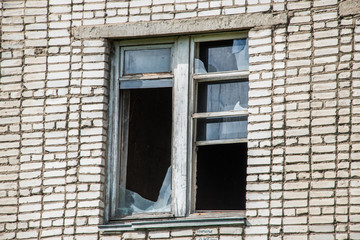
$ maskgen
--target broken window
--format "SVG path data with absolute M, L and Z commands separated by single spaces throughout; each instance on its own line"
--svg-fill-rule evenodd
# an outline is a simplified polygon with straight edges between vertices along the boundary
M 245 209 L 245 199 L 247 156 L 248 94 L 249 89 L 248 76 L 248 41 L 245 33 L 222 34 L 122 41 L 115 42 L 115 51 L 112 62 L 112 76 L 110 102 L 110 117 L 109 132 L 113 133 L 109 138 L 110 177 L 108 181 L 107 206 L 108 215 L 111 220 L 134 218 L 184 217 L 199 211 L 235 211 Z
M 119 141 L 119 166 L 115 172 L 116 178 L 114 196 L 116 203 L 112 216 L 119 217 L 147 213 L 170 212 L 172 175 L 171 160 L 172 110 L 172 44 L 157 44 L 140 46 L 124 45 L 116 50 L 120 53 L 120 73 L 115 85 L 118 84 L 119 91 L 114 95 L 118 96 L 116 101 L 119 117 L 117 121 Z
M 230 71 L 243 70 L 247 70 L 249 65 L 248 45 L 248 41 L 247 37 L 242 39 L 234 39 L 228 40 L 210 41 L 202 42 L 198 43 L 198 49 L 197 56 L 195 60 L 195 73 L 217 72 Z
M 144 89 L 134 89 L 121 91 L 122 99 L 122 105 L 125 109 L 122 113 L 122 155 L 121 160 L 122 166 L 119 186 L 120 188 L 118 201 L 117 215 L 130 215 L 135 213 L 150 212 L 170 212 L 171 180 L 171 143 L 172 93 L 171 88 L 148 88 Z
M 195 211 L 224 210 L 240 210 L 245 209 L 246 176 L 247 160 L 247 122 L 248 96 L 249 86 L 247 76 L 247 71 L 249 63 L 248 56 L 248 38 L 239 39 L 213 40 L 209 38 L 200 38 L 195 44 L 194 76 L 193 80 L 195 88 L 195 98 L 193 119 L 195 131 L 194 155 L 193 155 L 195 174 Z

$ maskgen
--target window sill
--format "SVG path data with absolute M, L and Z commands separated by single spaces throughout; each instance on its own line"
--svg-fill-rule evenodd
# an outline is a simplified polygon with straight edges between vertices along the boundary
M 168 219 L 151 221 L 152 220 L 126 222 L 120 223 L 112 223 L 104 225 L 99 226 L 100 231 L 104 234 L 114 234 L 114 233 L 131 231 L 151 229 L 178 228 L 195 227 L 217 226 L 234 225 L 244 225 L 246 220 L 244 214 L 239 214 L 234 216 L 222 217 L 218 217 L 214 216 L 205 217 L 201 214 L 196 214 L 185 218 Z

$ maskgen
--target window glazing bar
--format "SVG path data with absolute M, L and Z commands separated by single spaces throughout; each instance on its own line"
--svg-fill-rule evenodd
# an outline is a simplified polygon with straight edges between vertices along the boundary
M 233 111 L 233 110 L 231 111 L 216 112 L 212 112 L 196 113 L 192 114 L 192 118 L 197 119 L 205 118 L 216 117 L 222 117 L 235 116 L 239 116 L 248 115 L 248 111 L 246 110 L 240 110 L 242 111 L 237 110 Z
M 172 155 L 172 165 L 173 169 L 172 180 L 173 184 L 172 187 L 172 207 L 174 215 L 177 217 L 185 216 L 187 211 L 187 191 L 188 187 L 187 185 L 188 181 L 187 172 L 187 154 L 188 150 L 187 147 L 188 119 L 184 116 L 188 116 L 189 97 L 185 93 L 189 93 L 189 63 L 188 65 L 189 57 L 189 52 L 188 50 L 190 46 L 189 37 L 185 36 L 179 38 L 176 44 L 176 56 L 174 72 L 173 102 L 173 106 L 176 106 L 173 111 L 173 126 L 177 126 L 173 128 Z
M 197 141 L 196 144 L 197 146 L 212 145 L 223 144 L 240 143 L 247 143 L 247 138 L 243 138 L 239 139 L 227 139 L 217 140 L 201 141 Z
M 247 80 L 247 79 L 249 75 L 249 71 L 232 71 L 230 72 L 219 72 L 213 73 L 199 74 L 195 74 L 193 75 L 193 79 L 199 81 L 212 81 L 223 80 L 242 79 Z
M 172 87 L 173 83 L 172 79 L 159 79 L 155 80 L 134 80 L 120 81 L 120 89 L 130 89 L 149 88 L 159 88 Z
M 119 77 L 119 81 L 137 80 L 151 80 L 164 79 L 168 79 L 173 78 L 173 74 L 169 73 L 145 73 L 143 74 L 135 74 L 124 76 L 120 78 Z

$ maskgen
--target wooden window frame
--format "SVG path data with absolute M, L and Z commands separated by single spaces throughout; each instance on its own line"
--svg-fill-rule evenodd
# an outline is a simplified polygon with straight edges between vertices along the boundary
M 136 219 L 161 218 L 195 218 L 204 216 L 195 212 L 195 174 L 196 154 L 194 150 L 196 146 L 207 143 L 197 143 L 195 139 L 195 128 L 194 119 L 217 115 L 222 116 L 247 115 L 247 111 L 230 111 L 219 113 L 195 113 L 196 86 L 197 82 L 227 80 L 243 78 L 248 78 L 249 71 L 235 71 L 198 74 L 194 74 L 194 58 L 197 43 L 207 41 L 225 40 L 248 37 L 246 32 L 232 32 L 230 33 L 221 33 L 187 36 L 132 40 L 114 41 L 111 63 L 111 74 L 109 104 L 109 123 L 108 156 L 109 160 L 106 195 L 105 222 L 118 221 L 132 221 Z M 118 197 L 118 187 L 120 180 L 119 172 L 127 166 L 120 160 L 126 158 L 126 154 L 122 149 L 121 134 L 127 127 L 120 124 L 122 113 L 127 110 L 126 106 L 120 106 L 121 99 L 127 96 L 120 96 L 120 87 L 121 83 L 136 81 L 141 81 L 149 86 L 156 81 L 162 81 L 169 85 L 169 80 L 172 81 L 173 107 L 171 161 L 172 171 L 172 183 L 171 204 L 171 213 L 153 213 L 135 214 L 130 216 L 120 217 L 114 216 Z M 123 56 L 123 48 L 134 49 L 144 49 L 155 45 L 162 46 L 172 45 L 172 73 L 139 74 L 126 76 L 122 76 Z M 244 216 L 244 211 L 231 211 L 229 212 L 211 213 L 205 217 L 225 217 Z M 236 142 L 247 142 L 246 138 Z M 214 144 L 219 143 L 214 140 Z
M 111 75 L 109 109 L 109 143 L 108 154 L 110 166 L 108 166 L 109 172 L 107 182 L 108 186 L 106 194 L 106 211 L 105 218 L 106 222 L 113 220 L 124 220 L 153 218 L 182 217 L 186 216 L 186 196 L 187 180 L 186 176 L 187 162 L 187 140 L 188 122 L 186 117 L 188 113 L 188 101 L 187 94 L 183 94 L 183 91 L 188 92 L 189 82 L 189 68 L 188 64 L 189 54 L 189 37 L 181 37 L 175 38 L 150 39 L 119 41 L 114 42 L 114 51 L 112 55 Z M 124 146 L 122 139 L 125 131 L 127 131 L 126 124 L 121 124 L 121 118 L 128 109 L 125 105 L 120 104 L 126 102 L 127 95 L 120 96 L 120 86 L 121 82 L 132 81 L 140 81 L 150 83 L 146 87 L 153 87 L 152 83 L 157 83 L 164 82 L 169 85 L 169 80 L 172 81 L 173 104 L 172 139 L 171 163 L 172 165 L 172 181 L 178 184 L 172 184 L 172 193 L 171 214 L 167 213 L 148 213 L 134 214 L 130 216 L 120 217 L 116 216 L 115 213 L 119 193 L 118 188 L 121 176 L 125 176 L 125 174 L 117 174 L 126 170 L 126 155 L 126 151 L 122 150 Z M 126 76 L 122 76 L 123 56 L 123 49 L 148 49 L 172 45 L 172 73 L 162 73 L 138 74 Z
M 190 91 L 189 96 L 191 97 L 189 131 L 189 154 L 188 158 L 191 159 L 191 164 L 189 164 L 189 169 L 191 186 L 188 190 L 188 194 L 190 198 L 189 202 L 190 210 L 189 214 L 201 214 L 201 211 L 196 211 L 195 207 L 196 201 L 196 169 L 197 157 L 196 150 L 197 146 L 217 144 L 238 143 L 247 143 L 247 138 L 237 139 L 214 140 L 208 141 L 196 141 L 196 125 L 195 120 L 200 118 L 215 117 L 244 116 L 248 116 L 248 110 L 233 111 L 196 113 L 197 105 L 197 84 L 200 82 L 210 82 L 214 81 L 218 82 L 222 81 L 244 79 L 248 79 L 249 75 L 249 70 L 214 72 L 195 74 L 194 60 L 199 50 L 198 43 L 205 42 L 227 40 L 243 38 L 248 38 L 247 32 L 232 32 L 230 33 L 224 33 L 210 34 L 196 35 L 191 38 L 190 61 L 191 70 L 190 71 Z M 239 210 L 237 211 L 220 211 L 208 212 L 207 215 L 212 216 L 244 216 L 244 210 Z

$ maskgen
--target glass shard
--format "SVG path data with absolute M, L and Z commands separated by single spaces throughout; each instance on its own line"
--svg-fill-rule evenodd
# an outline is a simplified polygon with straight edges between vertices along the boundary
M 248 42 L 248 38 L 243 39 L 229 40 L 206 42 L 201 42 L 199 45 L 199 49 L 200 61 L 204 63 L 205 71 L 200 67 L 196 66 L 197 63 L 195 59 L 195 73 L 199 74 L 209 72 L 235 71 L 236 70 L 247 70 L 249 66 L 249 59 L 248 48 L 249 50 Z
M 139 194 L 133 191 L 124 188 L 120 186 L 120 193 L 122 201 L 118 203 L 119 208 L 117 210 L 117 215 L 130 215 L 136 213 L 140 213 L 163 212 L 170 212 L 171 196 L 171 165 L 167 171 L 165 178 L 163 182 L 158 196 L 157 201 L 152 201 L 144 198 Z

